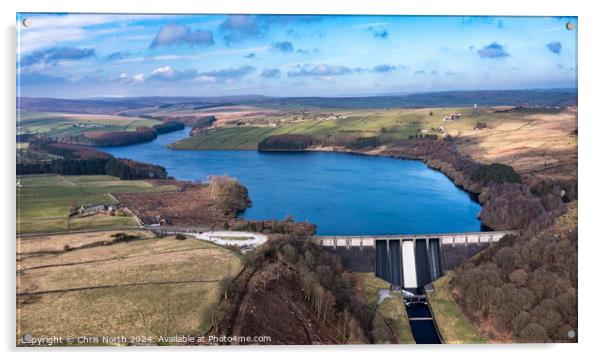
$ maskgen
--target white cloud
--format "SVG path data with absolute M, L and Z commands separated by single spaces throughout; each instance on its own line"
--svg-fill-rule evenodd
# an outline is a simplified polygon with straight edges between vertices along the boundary
M 121 81 L 129 83 L 139 83 L 144 82 L 145 78 L 144 74 L 141 73 L 130 76 L 126 73 L 124 72 L 119 75 L 118 79 Z
M 174 17 L 175 15 L 104 15 L 78 14 L 56 15 L 36 15 L 20 14 L 22 18 L 28 17 L 31 21 L 27 27 L 23 26 L 21 22 L 18 22 L 17 27 L 20 49 L 21 52 L 28 52 L 42 48 L 51 47 L 59 43 L 63 44 L 71 41 L 75 41 L 107 33 L 107 29 L 90 30 L 85 28 L 98 25 L 145 19 L 157 19 L 161 18 Z
M 33 31 L 21 32 L 18 39 L 18 48 L 21 53 L 32 51 L 42 48 L 51 47 L 57 44 L 61 43 L 61 44 L 86 38 L 87 33 L 84 29 L 78 28 L 54 28 L 56 29 L 37 30 Z
M 208 76 L 202 75 L 195 78 L 195 81 L 203 83 L 214 83 L 218 80 L 214 77 L 212 76 Z
M 143 82 L 145 78 L 144 75 L 145 74 L 140 73 L 138 74 L 136 74 L 132 76 L 132 79 L 137 82 Z
M 121 59 L 113 62 L 114 64 L 119 63 L 132 63 L 137 62 L 160 61 L 189 60 L 200 60 L 218 56 L 241 54 L 246 54 L 250 52 L 254 52 L 259 53 L 269 49 L 269 46 L 260 46 L 262 47 L 257 47 L 237 49 L 230 49 L 204 52 L 199 54 L 186 55 L 176 54 L 170 54 L 150 56 L 143 56 Z
M 166 75 L 173 74 L 174 72 L 174 70 L 169 66 L 162 66 L 164 67 L 160 67 L 154 70 L 153 70 L 152 74 L 155 75 Z

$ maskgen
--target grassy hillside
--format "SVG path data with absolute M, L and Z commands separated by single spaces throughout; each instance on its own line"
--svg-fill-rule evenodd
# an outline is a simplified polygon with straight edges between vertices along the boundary
M 152 127 L 160 121 L 133 117 L 127 117 L 108 115 L 82 114 L 42 112 L 21 112 L 18 124 L 21 133 L 32 133 L 44 135 L 54 138 L 66 136 L 77 136 L 89 131 L 134 131 L 137 127 L 142 126 Z
M 116 202 L 108 193 L 115 193 L 174 190 L 174 186 L 155 186 L 148 182 L 140 180 L 125 181 L 109 176 L 102 175 L 84 176 L 65 176 L 50 174 L 52 175 L 19 176 L 21 187 L 17 187 L 17 233 L 48 232 L 73 230 L 106 228 L 137 225 L 133 218 L 126 216 L 118 216 L 98 215 L 81 218 L 68 218 L 70 204 L 76 206 L 95 203 L 112 204 Z
M 403 110 L 392 110 L 370 111 L 365 110 L 342 113 L 341 118 L 321 120 L 309 120 L 297 122 L 290 122 L 280 126 L 272 126 L 256 127 L 251 125 L 239 127 L 220 127 L 207 133 L 181 140 L 170 146 L 177 149 L 256 149 L 259 142 L 269 136 L 284 134 L 300 134 L 309 135 L 319 138 L 326 138 L 340 136 L 368 137 L 377 136 L 386 136 L 392 138 L 406 138 L 411 135 L 421 134 L 421 129 L 429 129 L 440 126 L 443 117 L 459 110 L 453 109 L 421 109 Z
M 234 277 L 242 267 L 242 262 L 238 256 L 226 249 L 212 244 L 190 239 L 177 241 L 174 237 L 156 238 L 151 232 L 141 231 L 130 233 L 141 239 L 104 246 L 99 246 L 62 252 L 63 246 L 67 244 L 74 248 L 81 244 L 96 241 L 110 240 L 115 231 L 18 239 L 17 286 L 17 338 L 29 333 L 35 337 L 66 336 L 121 336 L 134 337 L 156 343 L 158 336 L 198 335 L 207 330 L 206 314 L 219 299 L 222 293 L 221 279 Z M 54 254 L 44 254 L 44 252 L 59 250 Z
M 449 133 L 457 137 L 457 143 L 459 151 L 480 162 L 487 163 L 497 162 L 512 166 L 521 175 L 527 175 L 541 179 L 549 179 L 567 181 L 575 181 L 577 177 L 577 141 L 578 115 L 576 110 L 570 109 L 559 111 L 555 109 L 522 109 L 518 111 L 507 113 L 495 113 L 483 118 L 489 126 L 479 130 L 454 128 L 450 127 Z
M 386 140 L 405 139 L 411 136 L 426 135 L 436 135 L 440 137 L 446 135 L 483 134 L 504 124 L 517 124 L 517 128 L 537 119 L 559 117 L 566 113 L 559 109 L 535 109 L 527 108 L 506 112 L 501 108 L 430 108 L 425 109 L 398 109 L 373 111 L 365 110 L 338 112 L 336 118 L 299 121 L 291 121 L 283 114 L 280 126 L 253 126 L 261 120 L 245 122 L 244 126 L 232 126 L 224 125 L 195 136 L 184 139 L 170 145 L 174 149 L 256 149 L 258 143 L 269 136 L 285 134 L 297 134 L 310 135 L 319 139 L 336 139 L 336 137 L 379 137 Z M 455 113 L 462 113 L 460 119 L 444 121 L 445 117 Z M 486 126 L 482 129 L 475 129 L 476 125 Z

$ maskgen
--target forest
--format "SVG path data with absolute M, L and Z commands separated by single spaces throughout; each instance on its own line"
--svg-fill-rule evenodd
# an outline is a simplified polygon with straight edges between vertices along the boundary
M 458 292 L 457 300 L 470 312 L 485 321 L 492 321 L 497 329 L 510 333 L 514 341 L 523 342 L 560 342 L 577 341 L 568 336 L 570 330 L 577 329 L 577 229 L 562 236 L 549 230 L 538 233 L 529 232 L 516 236 L 508 236 L 487 250 L 457 268 L 453 283 Z
M 209 127 L 216 121 L 216 117 L 212 115 L 210 116 L 204 116 L 200 118 L 194 118 L 194 120 L 190 134 L 190 136 L 193 136 L 203 132 Z
M 315 139 L 309 135 L 293 134 L 285 134 L 281 135 L 276 135 L 268 137 L 261 141 L 258 145 L 258 151 L 297 151 L 306 149 L 315 143 Z
M 59 156 L 60 158 L 53 159 L 49 161 L 37 161 L 33 162 L 17 161 L 16 168 L 17 175 L 32 174 L 40 174 L 53 173 L 65 175 L 96 175 L 105 174 L 128 180 L 135 179 L 162 178 L 167 178 L 167 172 L 164 167 L 139 162 L 127 159 L 120 159 L 116 158 L 111 155 L 87 146 L 70 144 L 55 143 L 48 139 L 40 138 L 31 142 L 28 151 L 37 151 Z
M 338 257 L 322 250 L 317 244 L 303 240 L 298 236 L 283 235 L 276 241 L 271 241 L 256 251 L 244 255 L 245 268 L 239 276 L 224 286 L 223 301 L 215 308 L 211 310 L 209 315 L 213 330 L 229 334 L 233 329 L 236 319 L 241 316 L 239 308 L 249 280 L 254 274 L 273 263 L 279 263 L 294 271 L 294 283 L 286 279 L 288 286 L 295 286 L 301 290 L 303 299 L 310 307 L 322 324 L 328 328 L 341 343 L 369 343 L 371 339 L 373 311 L 362 291 L 358 289 L 359 284 L 355 275 L 344 267 Z M 282 321 L 291 321 L 283 313 Z M 256 309 L 256 311 L 269 311 L 269 309 Z
M 475 182 L 481 182 L 485 184 L 496 183 L 502 183 L 506 182 L 511 183 L 520 183 L 522 178 L 516 173 L 512 167 L 504 164 L 496 163 L 492 164 L 484 164 L 479 166 L 471 176 L 471 180 Z
M 134 131 L 93 131 L 85 132 L 83 136 L 87 145 L 100 146 L 119 146 L 151 141 L 157 137 L 157 133 L 156 129 L 147 127 L 139 127 Z
M 153 126 L 154 129 L 158 135 L 184 129 L 185 128 L 185 124 L 180 122 L 174 121 L 169 121 L 171 122 L 160 123 L 162 124 L 157 124 Z

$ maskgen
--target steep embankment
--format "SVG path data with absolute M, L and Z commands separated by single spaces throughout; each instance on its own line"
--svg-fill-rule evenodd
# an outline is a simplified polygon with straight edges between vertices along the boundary
M 244 271 L 229 285 L 219 309 L 214 313 L 220 315 L 215 320 L 211 333 L 221 333 L 231 335 L 265 334 L 271 336 L 271 343 L 280 344 L 299 344 L 370 343 L 372 338 L 372 308 L 361 289 L 359 280 L 350 272 L 343 267 L 338 258 L 325 252 L 317 245 L 299 236 L 274 235 L 273 239 L 246 256 L 247 262 Z
M 305 300 L 302 288 L 296 278 L 296 273 L 279 262 L 264 263 L 255 271 L 248 281 L 237 312 L 236 320 L 231 331 L 231 336 L 243 336 L 251 334 L 259 334 L 270 337 L 270 344 L 339 344 L 332 329 L 327 325 Z

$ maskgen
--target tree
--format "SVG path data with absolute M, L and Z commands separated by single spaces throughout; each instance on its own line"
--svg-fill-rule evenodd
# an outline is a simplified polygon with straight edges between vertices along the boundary
M 506 182 L 513 183 L 521 183 L 521 178 L 514 170 L 511 166 L 499 163 L 488 164 L 480 165 L 472 175 L 471 180 L 475 182 L 483 182 L 484 184 L 495 183 L 502 183 Z
M 303 150 L 309 147 L 315 143 L 315 140 L 312 136 L 299 134 L 284 134 L 278 135 L 270 136 L 262 140 L 258 145 L 258 151 L 294 151 Z
M 526 326 L 519 332 L 519 336 L 517 340 L 521 342 L 547 342 L 549 339 L 548 333 L 544 327 L 536 323 L 531 323 Z
M 504 183 L 489 186 L 487 190 L 480 195 L 479 200 L 484 203 L 480 216 L 482 221 L 491 228 L 500 229 L 516 230 L 525 228 L 531 224 L 539 217 L 545 214 L 546 210 L 542 204 L 541 199 L 530 193 L 528 186 L 519 184 Z
M 507 273 L 512 271 L 520 265 L 521 259 L 520 255 L 512 248 L 508 246 L 505 246 L 496 252 L 496 253 L 493 257 L 493 259 L 499 267 Z
M 522 287 L 526 285 L 528 278 L 528 274 L 522 269 L 517 269 L 511 273 L 509 277 L 512 282 L 518 287 Z
M 531 318 L 528 312 L 524 311 L 521 311 L 512 321 L 512 331 L 515 333 L 520 333 L 527 325 L 531 323 Z
M 158 134 L 163 134 L 175 131 L 184 129 L 185 128 L 185 124 L 180 122 L 174 121 L 169 121 L 171 122 L 162 123 L 154 125 L 153 128 L 156 132 Z
M 207 305 L 207 309 L 204 313 L 203 323 L 209 328 L 213 329 L 214 331 L 218 330 L 220 322 L 222 321 L 225 316 L 225 311 L 219 303 L 212 303 Z
M 252 204 L 248 194 L 247 188 L 241 184 L 237 179 L 226 176 L 212 176 L 210 179 L 210 186 L 212 197 L 218 207 L 226 214 L 237 214 L 243 211 Z
M 83 134 L 83 144 L 89 144 L 97 146 L 116 146 L 133 144 L 150 141 L 154 140 L 157 136 L 157 132 L 154 128 L 144 127 L 137 127 L 135 131 L 88 131 Z

